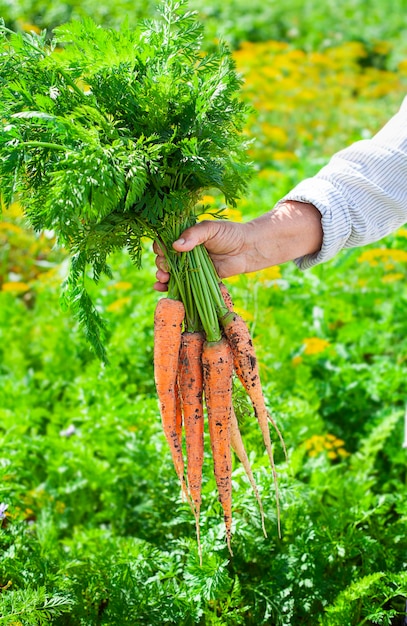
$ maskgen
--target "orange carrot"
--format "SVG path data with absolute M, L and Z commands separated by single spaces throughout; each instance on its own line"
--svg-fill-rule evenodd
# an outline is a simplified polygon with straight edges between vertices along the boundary
M 154 315 L 154 372 L 156 388 L 160 407 L 160 411 L 164 433 L 170 447 L 174 466 L 182 487 L 182 491 L 189 501 L 184 473 L 184 463 L 183 459 L 180 420 L 181 413 L 177 390 L 177 377 L 179 357 L 181 342 L 181 331 L 185 313 L 183 304 L 179 301 L 168 298 L 163 298 L 158 301 Z
M 236 415 L 232 405 L 231 432 L 231 445 L 239 460 L 242 464 L 252 488 L 259 507 L 263 532 L 265 537 L 267 537 L 267 533 L 265 527 L 265 519 L 263 506 L 254 477 L 248 456 L 244 444 L 239 427 Z M 231 311 L 233 311 L 233 301 L 229 291 L 224 283 L 220 281 L 219 285 L 222 296 L 226 306 Z
M 235 313 L 229 313 L 223 319 L 223 328 L 232 350 L 235 370 L 238 377 L 249 396 L 262 433 L 266 449 L 270 462 L 273 474 L 275 487 L 277 511 L 278 531 L 280 537 L 280 513 L 277 472 L 276 471 L 268 422 L 271 421 L 282 443 L 285 454 L 286 452 L 285 445 L 279 429 L 268 413 L 266 406 L 259 375 L 258 364 L 253 345 L 248 328 L 243 319 Z
M 182 404 L 180 392 L 178 379 L 176 379 L 174 391 L 175 395 L 175 411 L 174 436 L 172 439 L 172 441 L 176 442 L 177 452 L 177 457 L 179 462 L 179 468 L 183 467 L 182 468 L 182 479 L 180 479 L 181 483 L 183 499 L 186 499 L 190 504 L 190 502 L 186 495 L 186 491 L 184 471 L 184 462 L 182 454 L 182 444 L 183 422 L 183 417 Z M 177 470 L 178 477 L 179 475 Z
M 259 492 L 256 484 L 251 466 L 240 431 L 236 415 L 234 410 L 232 407 L 231 426 L 231 443 L 232 447 L 243 466 L 256 498 L 259 507 L 263 532 L 265 537 L 267 537 L 265 526 L 265 520 L 263 507 Z
M 233 312 L 236 317 L 240 317 L 233 311 L 233 301 L 231 296 L 225 284 L 221 282 L 219 285 L 222 296 L 226 306 L 230 312 Z M 253 353 L 252 357 L 256 360 L 254 352 L 254 348 L 246 325 L 242 319 L 240 322 L 241 329 L 246 336 L 246 341 L 250 348 Z M 284 452 L 286 458 L 287 458 L 287 454 L 284 440 L 275 422 L 267 411 L 267 418 L 273 426 L 278 435 L 282 445 Z M 234 358 L 235 366 L 238 361 L 234 353 Z M 257 365 L 256 366 L 256 372 L 258 376 L 258 380 L 260 381 Z M 240 379 L 239 373 L 237 371 L 239 377 Z M 250 357 L 251 363 L 252 359 Z M 232 348 L 233 351 L 233 345 Z M 264 403 L 264 397 L 263 400 Z
M 232 480 L 231 476 L 232 468 L 230 431 L 231 427 L 232 388 L 233 360 L 229 344 L 223 337 L 219 342 L 205 342 L 202 354 L 203 376 L 205 398 L 207 410 L 209 431 L 214 467 L 214 471 L 220 502 L 223 509 L 226 532 L 226 539 L 230 554 L 233 556 L 231 548 L 232 500 Z
M 228 290 L 226 286 L 223 282 L 220 282 L 219 285 L 220 290 L 224 301 L 226 306 L 229 310 L 229 311 L 233 311 L 233 301 L 229 291 Z
M 184 332 L 182 335 L 178 377 L 184 421 L 185 437 L 187 457 L 187 475 L 189 492 L 193 503 L 199 552 L 201 557 L 199 521 L 201 502 L 202 471 L 204 456 L 204 426 L 203 403 L 203 375 L 201 359 L 204 341 L 204 335 L 199 332 Z

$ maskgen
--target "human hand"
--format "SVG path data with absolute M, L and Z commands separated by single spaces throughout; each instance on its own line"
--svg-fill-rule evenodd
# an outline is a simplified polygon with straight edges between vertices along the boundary
M 204 244 L 209 253 L 220 278 L 224 278 L 246 272 L 247 268 L 247 231 L 251 229 L 249 225 L 225 220 L 204 220 L 185 230 L 179 239 L 173 243 L 173 248 L 179 252 L 186 252 L 191 250 L 199 244 Z M 156 274 L 157 282 L 153 287 L 158 291 L 166 291 L 169 277 L 163 252 L 158 245 L 154 244 L 153 249 L 156 254 L 156 264 L 158 269 Z
M 210 255 L 220 279 L 239 274 L 257 271 L 274 265 L 278 265 L 305 255 L 316 253 L 321 248 L 323 235 L 320 212 L 313 204 L 288 200 L 279 204 L 272 210 L 246 223 L 240 223 L 223 220 L 202 221 L 185 230 L 179 239 L 172 244 L 177 252 L 186 252 L 203 243 Z M 169 277 L 163 252 L 155 243 L 153 248 L 156 255 L 156 264 L 158 269 L 156 275 L 157 281 L 153 287 L 158 291 L 166 291 Z

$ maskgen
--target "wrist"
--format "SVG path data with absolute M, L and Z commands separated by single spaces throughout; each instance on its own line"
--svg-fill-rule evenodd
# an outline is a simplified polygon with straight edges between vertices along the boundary
M 321 214 L 315 206 L 308 203 L 288 200 L 278 204 L 270 211 L 247 223 L 248 229 L 247 249 L 251 252 L 248 265 L 254 266 L 246 271 L 254 271 L 293 260 L 306 255 L 317 253 L 321 248 L 323 236 L 321 221 Z

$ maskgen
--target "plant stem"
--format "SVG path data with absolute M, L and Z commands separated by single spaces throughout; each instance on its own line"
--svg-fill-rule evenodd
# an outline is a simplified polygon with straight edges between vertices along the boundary
M 194 250 L 196 256 L 204 277 L 209 289 L 217 315 L 222 324 L 228 321 L 233 315 L 227 307 L 223 299 L 219 286 L 220 279 L 209 255 L 205 247 L 203 246 L 197 246 Z
M 67 149 L 66 147 L 61 145 L 48 142 L 36 141 L 32 140 L 34 141 L 27 141 L 21 142 L 17 145 L 20 145 L 32 147 L 36 147 L 45 148 L 62 151 L 66 151 Z
M 24 43 L 26 44 L 37 52 L 41 53 L 43 57 L 44 55 L 45 57 L 45 52 L 44 52 L 37 46 L 30 42 L 26 35 L 24 38 Z M 2 25 L 0 27 L 0 33 L 6 33 L 10 35 L 17 35 L 17 33 L 16 32 L 9 29 L 6 26 Z
M 64 70 L 59 67 L 57 67 L 56 71 L 63 77 L 65 81 L 77 94 L 81 96 L 81 98 L 84 98 L 84 93 L 76 84 Z
M 196 304 L 206 336 L 207 341 L 214 342 L 221 340 L 221 335 L 217 312 L 212 294 L 209 288 L 204 269 L 200 261 L 199 253 L 197 252 L 198 247 L 187 253 L 189 261 L 190 273 L 190 279 L 194 300 Z
M 202 326 L 200 320 L 195 301 L 194 302 L 190 278 L 190 274 L 187 270 L 184 275 L 185 293 L 185 298 L 184 305 L 186 313 L 186 330 L 189 332 L 195 332 L 201 330 Z

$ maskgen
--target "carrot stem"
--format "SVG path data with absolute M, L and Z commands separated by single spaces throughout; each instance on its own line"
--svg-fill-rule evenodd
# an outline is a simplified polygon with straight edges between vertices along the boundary
M 221 334 L 217 313 L 204 275 L 202 266 L 199 261 L 199 255 L 197 255 L 197 250 L 198 247 L 187 253 L 188 257 L 190 272 L 191 289 L 206 336 L 207 342 L 216 342 L 220 340 Z
M 223 299 L 219 284 L 220 280 L 212 261 L 205 247 L 201 245 L 194 249 L 195 254 L 203 275 L 208 286 L 208 290 L 213 300 L 214 305 L 218 318 L 222 318 L 228 314 L 228 310 Z

